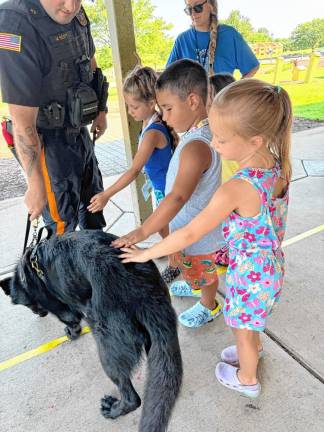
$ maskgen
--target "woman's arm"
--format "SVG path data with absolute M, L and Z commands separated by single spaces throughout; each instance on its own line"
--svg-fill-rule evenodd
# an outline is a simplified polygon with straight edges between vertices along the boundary
M 258 65 L 252 69 L 247 73 L 241 76 L 243 77 L 240 78 L 244 79 L 242 78 L 250 78 L 254 76 L 256 74 L 260 67 L 260 65 Z

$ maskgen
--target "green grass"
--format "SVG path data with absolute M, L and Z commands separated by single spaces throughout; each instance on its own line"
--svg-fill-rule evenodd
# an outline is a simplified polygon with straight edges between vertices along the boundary
M 305 79 L 306 71 L 300 72 L 300 82 L 291 81 L 292 75 L 292 65 L 285 64 L 282 72 L 280 76 L 280 85 L 287 90 L 292 102 L 294 115 L 296 116 L 314 120 L 320 120 L 324 121 L 324 67 L 318 67 L 314 74 L 314 78 L 311 83 L 305 83 L 301 81 Z M 273 79 L 274 65 L 262 65 L 256 76 L 258 78 L 271 83 Z
M 287 90 L 291 98 L 293 106 L 294 114 L 296 116 L 314 120 L 320 120 L 324 121 L 324 67 L 318 67 L 315 72 L 313 81 L 308 84 L 301 82 L 297 82 L 291 81 L 292 75 L 292 64 L 285 64 L 280 77 L 280 85 Z M 274 64 L 271 65 L 267 64 L 261 66 L 255 77 L 268 82 L 273 82 Z M 109 90 L 109 99 L 108 103 L 110 108 L 110 112 L 119 112 L 117 88 L 112 86 Z M 3 115 L 7 115 L 7 106 L 0 101 L 0 119 Z M 306 71 L 300 73 L 300 79 L 301 81 L 305 79 Z M 235 74 L 236 78 L 240 77 Z
M 324 102 L 319 102 L 321 103 L 317 103 L 305 105 L 300 105 L 294 106 L 294 114 L 296 117 L 300 117 L 308 119 L 317 120 L 324 120 Z

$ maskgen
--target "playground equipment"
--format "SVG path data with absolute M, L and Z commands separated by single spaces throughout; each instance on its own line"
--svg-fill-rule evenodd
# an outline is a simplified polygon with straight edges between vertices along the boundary
M 310 83 L 314 77 L 315 71 L 318 66 L 319 62 L 321 56 L 320 53 L 315 52 L 311 54 L 311 55 L 308 61 L 308 65 L 304 65 L 307 64 L 307 60 L 297 59 L 292 60 L 292 81 L 298 81 L 308 83 Z M 272 83 L 275 85 L 281 81 L 281 76 L 284 67 L 285 61 L 284 57 L 279 56 L 276 60 L 274 71 L 274 75 Z M 303 81 L 302 79 L 302 75 L 306 70 L 306 75 Z

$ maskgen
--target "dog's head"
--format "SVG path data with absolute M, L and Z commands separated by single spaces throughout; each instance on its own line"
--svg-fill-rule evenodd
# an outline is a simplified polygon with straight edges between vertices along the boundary
M 40 282 L 36 273 L 31 267 L 30 258 L 31 250 L 27 249 L 23 256 L 18 263 L 13 276 L 0 281 L 0 285 L 6 295 L 10 296 L 12 303 L 26 306 L 34 313 L 42 317 L 47 316 L 48 311 L 41 306 L 37 300 L 35 294 L 36 292 L 35 287 L 40 284 Z

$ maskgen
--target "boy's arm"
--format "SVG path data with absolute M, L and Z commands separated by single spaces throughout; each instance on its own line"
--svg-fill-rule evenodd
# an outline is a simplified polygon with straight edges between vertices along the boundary
M 167 225 L 175 216 L 189 199 L 196 187 L 202 175 L 210 166 L 212 158 L 211 151 L 208 145 L 201 141 L 193 141 L 187 144 L 180 154 L 180 158 L 179 169 L 171 192 L 166 196 L 158 207 L 146 221 L 139 228 L 116 240 L 112 244 L 117 247 L 129 246 L 144 240 L 152 234 L 157 232 Z

